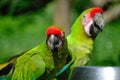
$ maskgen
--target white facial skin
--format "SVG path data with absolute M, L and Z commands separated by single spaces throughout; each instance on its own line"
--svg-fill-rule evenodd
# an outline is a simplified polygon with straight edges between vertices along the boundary
M 88 13 L 84 15 L 82 19 L 82 23 L 85 33 L 89 36 L 91 36 L 90 32 L 89 34 L 90 26 L 93 22 L 91 17 L 90 19 L 90 13 Z
M 102 14 L 98 12 L 99 13 L 94 13 L 96 14 L 92 17 L 91 18 L 90 13 L 86 13 L 83 17 L 82 20 L 82 24 L 85 32 L 88 36 L 92 36 L 92 34 L 90 34 L 91 24 L 92 26 L 92 30 L 94 34 L 98 34 L 99 31 L 103 31 L 102 30 L 104 26 L 104 20 Z M 96 24 L 96 25 L 95 26 L 95 24 Z

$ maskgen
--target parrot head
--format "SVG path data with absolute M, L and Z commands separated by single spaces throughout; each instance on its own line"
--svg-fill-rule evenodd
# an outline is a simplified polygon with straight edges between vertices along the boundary
M 91 37 L 92 37 L 93 40 L 97 35 L 99 32 L 103 30 L 104 24 L 103 11 L 101 8 L 97 7 L 93 8 L 92 8 L 88 10 L 84 13 L 83 14 L 81 20 L 82 18 L 82 25 L 86 34 Z
M 63 46 L 64 42 L 64 38 L 65 36 L 64 31 L 59 28 L 60 27 L 55 26 L 51 26 L 47 28 L 46 32 L 47 40 L 46 38 L 46 43 L 49 49 L 54 53 L 54 52 L 58 52 L 59 49 Z

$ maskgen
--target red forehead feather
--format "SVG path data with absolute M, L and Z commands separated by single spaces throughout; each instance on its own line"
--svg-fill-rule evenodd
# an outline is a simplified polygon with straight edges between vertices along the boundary
M 54 34 L 60 37 L 62 36 L 61 29 L 59 29 L 59 28 L 55 26 L 50 26 L 52 27 L 48 27 L 46 31 L 46 36 L 48 36 L 52 34 Z
M 91 18 L 92 17 L 96 14 L 95 13 L 99 12 L 103 14 L 103 10 L 101 8 L 97 7 L 95 8 L 93 8 L 90 13 Z

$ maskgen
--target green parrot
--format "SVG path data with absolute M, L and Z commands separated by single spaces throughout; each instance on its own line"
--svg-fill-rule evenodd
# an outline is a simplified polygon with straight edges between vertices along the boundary
M 46 31 L 46 40 L 42 43 L 34 48 L 23 53 L 10 59 L 8 62 L 4 63 L 4 66 L 3 63 L 1 68 L 0 66 L 0 72 L 4 74 L 4 75 L 6 74 L 7 80 L 56 80 L 55 77 L 56 77 L 56 73 L 60 71 L 61 69 L 67 62 L 69 60 L 68 57 L 70 55 L 70 51 L 69 51 L 67 46 L 67 42 L 64 31 L 60 28 L 56 26 L 53 25 L 53 26 L 48 27 Z M 10 69 L 8 70 L 5 68 L 7 68 L 10 67 Z M 3 72 L 6 70 L 7 73 L 5 73 Z M 0 76 L 2 75 L 1 73 Z
M 71 28 L 71 32 L 70 33 L 67 37 L 69 51 L 70 49 L 71 51 L 72 58 L 76 58 L 75 59 L 73 63 L 67 71 L 66 71 L 58 77 L 59 80 L 63 80 L 61 79 L 67 80 L 65 79 L 69 80 L 70 80 L 70 78 L 72 74 L 73 69 L 78 66 L 85 66 L 88 62 L 90 58 L 91 52 L 93 49 L 93 44 L 94 40 L 99 32 L 103 30 L 104 25 L 103 10 L 101 8 L 97 7 L 93 7 L 93 8 L 88 9 L 81 13 L 81 14 L 75 21 Z M 69 75 L 69 79 L 68 78 Z
M 99 32 L 103 30 L 104 24 L 103 11 L 102 9 L 98 7 L 93 7 L 95 8 L 91 8 L 86 10 L 77 18 L 75 22 L 72 26 L 71 28 L 71 32 L 67 38 L 68 42 L 68 47 L 71 51 L 72 52 L 72 56 L 74 56 L 76 58 L 74 62 L 71 67 L 80 66 L 84 66 L 89 60 L 90 54 L 91 56 L 91 52 L 93 49 L 93 44 L 94 40 Z

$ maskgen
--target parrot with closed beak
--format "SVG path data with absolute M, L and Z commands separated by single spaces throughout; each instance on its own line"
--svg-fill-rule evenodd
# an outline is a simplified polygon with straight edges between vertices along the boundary
M 76 67 L 81 66 L 85 66 L 88 62 L 90 59 L 91 53 L 93 49 L 93 45 L 94 41 L 100 31 L 101 33 L 102 29 L 103 31 L 104 25 L 103 10 L 99 7 L 92 7 L 94 8 L 90 8 L 82 12 L 78 18 L 76 19 L 71 28 L 71 32 L 70 33 L 67 37 L 68 45 L 69 50 L 71 50 L 72 59 L 73 58 L 75 59 L 71 66 L 69 66 L 70 68 L 63 73 L 64 74 L 59 75 L 58 79 L 60 80 L 65 79 L 63 80 L 70 80 L 70 78 L 72 74 L 73 69 Z M 68 78 L 69 75 L 69 79 Z
M 67 43 L 67 39 L 66 39 L 64 31 L 61 28 L 54 25 L 49 27 L 48 27 L 46 31 L 46 40 L 41 43 L 41 44 L 30 50 L 26 51 L 19 55 L 12 57 L 8 62 L 4 63 L 4 64 L 0 64 L 0 66 L 3 65 L 0 68 L 0 72 L 4 74 L 0 74 L 0 76 L 5 75 L 7 79 L 8 80 L 58 80 L 54 77 L 56 77 L 57 71 L 58 73 L 67 62 L 68 58 L 69 55 L 70 57 L 70 51 L 68 49 Z M 6 74 L 5 72 L 6 70 Z

